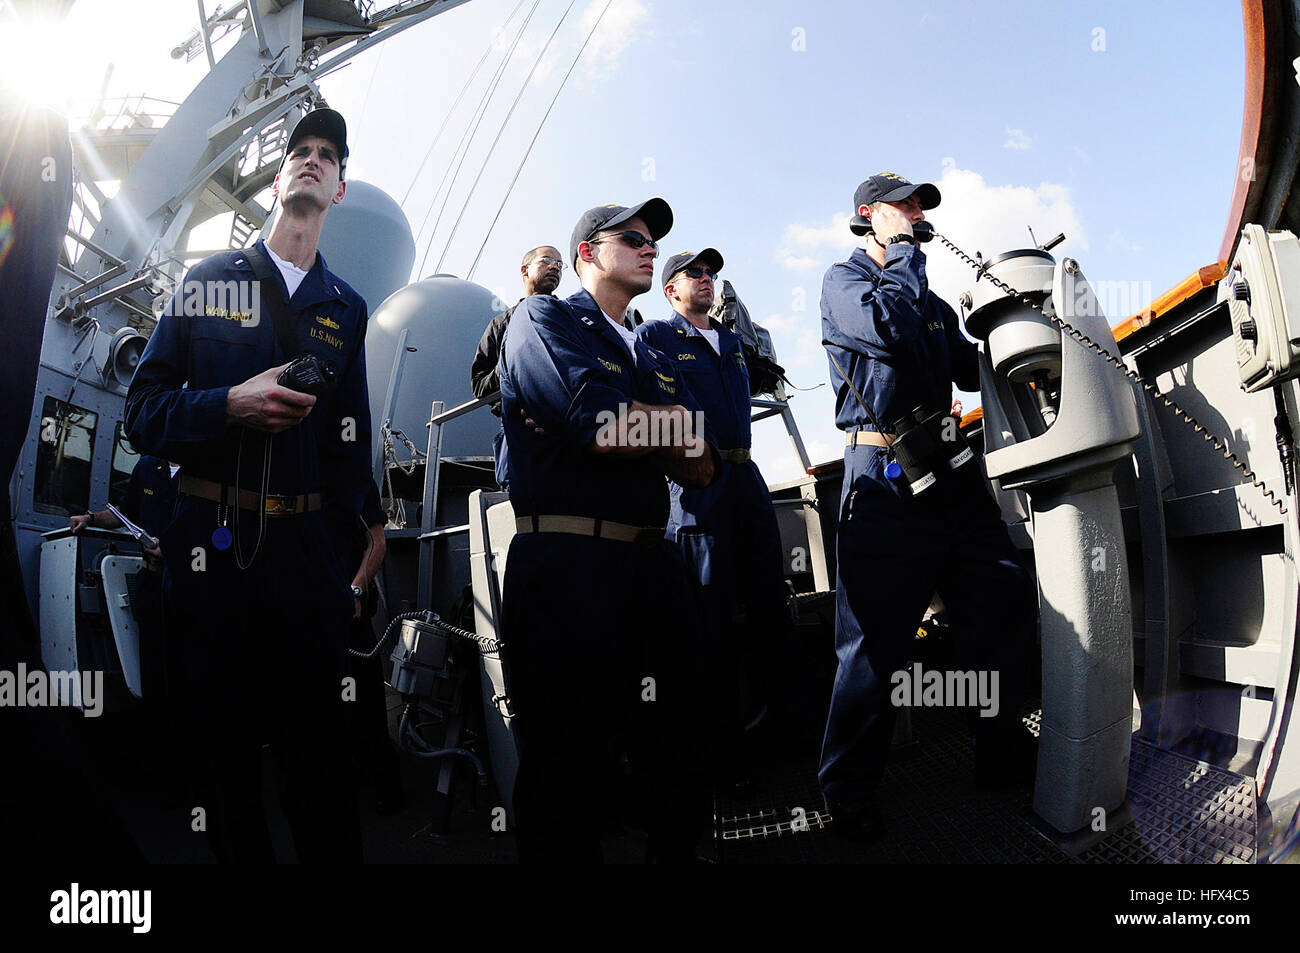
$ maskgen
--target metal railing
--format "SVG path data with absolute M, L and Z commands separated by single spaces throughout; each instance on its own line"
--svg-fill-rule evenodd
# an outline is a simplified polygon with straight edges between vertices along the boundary
M 417 538 L 419 545 L 419 573 L 417 589 L 417 605 L 429 607 L 432 599 L 434 545 L 438 538 L 469 532 L 469 524 L 443 527 L 435 526 L 440 487 L 443 429 L 446 424 L 480 408 L 489 406 L 498 395 L 494 394 L 470 401 L 447 410 L 443 401 L 433 401 L 427 427 L 429 432 L 426 456 L 420 533 Z

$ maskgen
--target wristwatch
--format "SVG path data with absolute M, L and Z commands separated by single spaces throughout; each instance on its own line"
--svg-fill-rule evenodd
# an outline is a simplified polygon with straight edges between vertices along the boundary
M 916 241 L 913 236 L 904 234 L 895 234 L 885 241 L 886 246 L 902 242 L 908 243 L 914 246 L 916 245 Z
M 351 591 L 355 598 L 360 599 L 363 597 L 364 591 L 362 588 L 354 584 L 350 586 Z

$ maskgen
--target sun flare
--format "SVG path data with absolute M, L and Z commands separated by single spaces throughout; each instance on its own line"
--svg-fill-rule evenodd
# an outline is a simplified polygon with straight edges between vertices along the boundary
M 86 49 L 87 39 L 70 30 L 59 15 L 45 10 L 19 12 L 12 3 L 0 0 L 0 97 L 6 102 L 29 108 L 51 108 L 68 113 L 92 94 L 98 84 L 96 69 L 77 51 Z

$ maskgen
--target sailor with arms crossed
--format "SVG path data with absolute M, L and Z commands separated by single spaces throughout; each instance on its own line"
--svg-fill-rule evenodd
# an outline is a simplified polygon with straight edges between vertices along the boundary
M 704 714 L 691 664 L 700 636 L 683 569 L 663 537 L 670 509 L 667 476 L 687 486 L 706 486 L 715 476 L 715 451 L 691 426 L 693 405 L 670 361 L 635 337 L 620 321 L 631 298 L 651 288 L 659 241 L 673 224 L 668 203 L 655 197 L 632 207 L 604 206 L 586 211 L 573 230 L 569 252 L 583 289 L 565 300 L 532 295 L 516 308 L 505 342 L 501 368 L 502 415 L 510 454 L 510 496 L 517 522 L 505 569 L 502 622 L 519 731 L 520 761 L 514 796 L 520 861 L 600 861 L 601 809 L 609 804 L 616 753 L 625 752 L 631 764 L 653 861 L 688 862 L 708 819 L 708 792 L 694 729 Z M 631 437 L 645 421 L 673 423 L 669 445 L 652 446 Z

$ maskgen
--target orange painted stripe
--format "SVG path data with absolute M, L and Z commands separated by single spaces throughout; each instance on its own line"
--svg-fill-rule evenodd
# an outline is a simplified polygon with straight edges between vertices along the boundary
M 1131 316 L 1114 327 L 1115 338 L 1118 342 L 1138 330 L 1149 325 L 1170 310 L 1179 305 L 1197 293 L 1222 279 L 1229 269 L 1227 259 L 1203 267 L 1152 301 L 1147 308 Z

